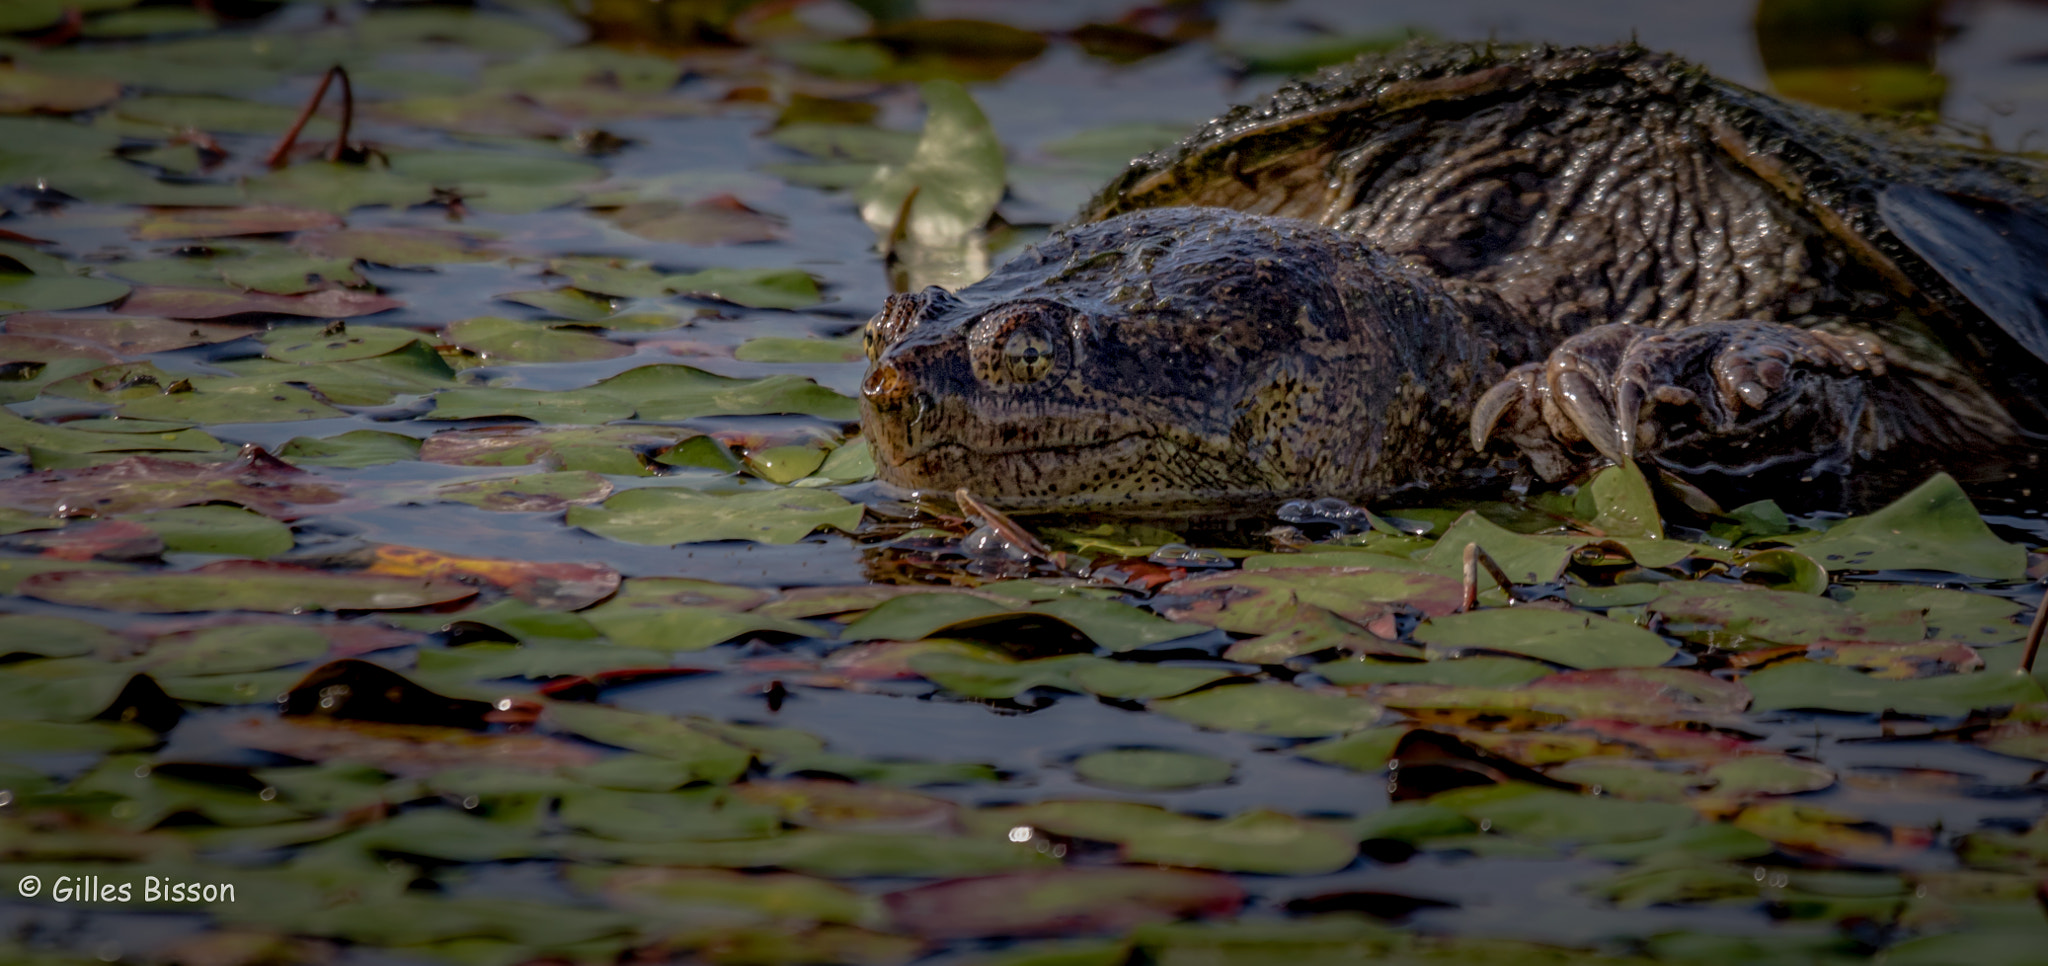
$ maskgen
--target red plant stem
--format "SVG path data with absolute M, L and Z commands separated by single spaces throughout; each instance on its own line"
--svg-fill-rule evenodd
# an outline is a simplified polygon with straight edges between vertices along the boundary
M 2042 601 L 2037 607 L 2037 612 L 2030 627 L 2020 665 L 2020 674 L 2031 674 L 2044 633 L 2048 628 L 2048 590 L 2044 590 Z
M 339 76 L 342 113 L 339 124 L 337 138 L 329 150 L 329 162 L 340 162 L 347 149 L 353 115 L 353 99 L 351 82 L 344 68 L 336 64 L 329 72 L 329 76 Z
M 282 164 L 302 131 L 322 102 L 330 85 L 337 75 L 342 77 L 344 96 L 344 115 L 341 128 L 342 139 L 336 145 L 345 143 L 349 122 L 348 115 L 352 110 L 352 94 L 343 68 L 337 65 L 324 74 L 320 82 L 292 125 L 265 159 L 266 166 L 274 168 Z

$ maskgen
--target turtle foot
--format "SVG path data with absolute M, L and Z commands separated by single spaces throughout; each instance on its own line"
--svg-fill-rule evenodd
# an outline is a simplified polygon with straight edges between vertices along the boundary
M 1885 354 L 1875 338 L 1838 335 L 1775 323 L 1744 320 L 1710 323 L 1669 331 L 1623 324 L 1600 326 L 1566 340 L 1543 362 L 1521 366 L 1481 398 L 1472 419 L 1472 441 L 1482 451 L 1497 437 L 1518 449 L 1545 480 L 1563 480 L 1602 457 L 1618 463 L 1642 457 L 1679 469 L 1740 472 L 1801 461 L 1818 468 L 1846 462 L 1864 414 L 1867 379 L 1885 374 Z

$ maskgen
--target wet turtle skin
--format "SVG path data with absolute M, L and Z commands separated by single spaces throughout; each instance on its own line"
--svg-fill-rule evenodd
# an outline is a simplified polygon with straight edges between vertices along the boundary
M 883 481 L 916 490 L 964 487 L 1008 509 L 1160 510 L 1250 508 L 1304 495 L 1369 499 L 1411 487 L 1488 483 L 1520 468 L 1557 481 L 1605 461 L 1640 459 L 1699 480 L 1801 482 L 1844 503 L 1938 468 L 1977 480 L 2007 477 L 2039 455 L 2048 401 L 2048 168 L 2030 158 L 1960 147 L 1863 118 L 1792 104 L 1722 81 L 1679 59 L 1634 47 L 1505 49 L 1425 46 L 1343 67 L 1226 114 L 1172 150 L 1138 160 L 1063 229 L 969 288 L 894 296 L 870 324 L 862 419 Z

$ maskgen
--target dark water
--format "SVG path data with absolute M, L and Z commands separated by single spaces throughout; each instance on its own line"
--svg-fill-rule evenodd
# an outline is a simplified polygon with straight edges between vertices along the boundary
M 1046 149 L 1067 137 L 1121 125 L 1188 126 L 1276 87 L 1281 76 L 1234 71 L 1230 51 L 1285 47 L 1323 36 L 1409 31 L 1451 39 L 1601 44 L 1631 39 L 1692 58 L 1738 83 L 1831 96 L 1846 107 L 1871 96 L 1936 117 L 1951 136 L 2014 150 L 2048 147 L 2048 4 L 2008 2 L 1897 4 L 1908 12 L 1876 29 L 1827 4 L 1524 2 L 1331 3 L 1214 3 L 1215 36 L 1127 65 L 1092 57 L 1064 40 L 1000 79 L 971 87 L 1010 154 L 1010 191 L 997 213 L 1018 230 L 1000 243 L 995 260 L 1067 217 L 1118 166 L 1114 160 L 1075 161 Z M 748 663 L 783 649 L 725 646 L 691 655 L 688 662 L 722 672 L 606 691 L 615 707 L 795 728 L 830 738 L 833 752 L 874 758 L 987 762 L 1006 774 L 1002 782 L 929 790 L 969 806 L 1108 796 L 1217 817 L 1262 807 L 1311 817 L 1369 815 L 1389 804 L 1385 777 L 1324 766 L 1285 753 L 1298 742 L 1207 730 L 1129 706 L 1070 694 L 1022 704 L 975 702 L 911 687 L 870 692 L 801 687 L 772 707 L 761 695 L 788 673 Z M 573 208 L 521 215 L 471 214 L 462 225 L 539 252 L 640 257 L 672 269 L 799 267 L 825 282 L 824 303 L 796 313 L 717 306 L 686 328 L 621 335 L 637 352 L 601 362 L 483 367 L 463 375 L 496 386 L 567 390 L 651 362 L 684 362 L 739 378 L 794 372 L 849 394 L 861 378 L 860 363 L 771 364 L 689 353 L 766 335 L 841 336 L 875 311 L 890 288 L 873 236 L 844 195 L 786 183 L 762 170 L 796 156 L 762 137 L 762 117 L 624 120 L 609 127 L 635 143 L 605 163 L 613 180 L 660 181 L 690 196 L 729 192 L 788 221 L 781 242 L 685 248 L 641 241 Z M 1590 949 L 1669 931 L 1789 938 L 1833 935 L 1826 921 L 1786 922 L 1755 906 L 1618 908 L 1577 891 L 1616 867 L 1583 858 L 1482 858 L 1460 852 L 1425 852 L 1400 863 L 1363 860 L 1334 875 L 1237 877 L 1253 897 L 1246 916 L 1276 916 L 1289 900 L 1335 892 L 1384 891 L 1456 904 L 1413 916 L 1416 930 L 1463 937 L 1505 937 Z M 832 534 L 781 547 L 733 542 L 643 548 L 561 525 L 558 515 L 493 513 L 451 504 L 391 505 L 314 520 L 300 530 L 300 550 L 394 543 L 483 557 L 605 563 L 627 576 L 688 576 L 742 586 L 784 587 L 862 583 L 874 562 L 853 539 Z M 1810 757 L 1846 776 L 1842 784 L 1799 800 L 1881 823 L 1956 832 L 2033 823 L 2048 807 L 2040 764 L 1949 742 L 1871 741 L 1931 724 L 1861 715 L 1776 712 L 1744 719 L 1764 749 Z M 0 901 L 0 930 L 29 945 L 139 963 L 208 922 L 196 915 L 91 911 Z M 368 280 L 408 304 L 376 323 L 436 329 L 450 320 L 509 312 L 495 293 L 547 284 L 531 263 L 444 267 L 435 274 L 370 268 Z M 1069 763 L 1085 753 L 1121 745 L 1187 750 L 1235 762 L 1231 783 L 1183 792 L 1110 792 L 1077 779 Z M 140 251 L 124 231 L 130 209 L 77 203 L 7 222 L 72 254 Z M 415 400 L 403 396 L 379 412 L 308 423 L 243 423 L 207 426 L 221 441 L 277 448 L 291 439 L 367 428 L 425 437 L 449 424 L 408 417 Z M 926 0 L 923 15 L 991 20 L 1054 33 L 1124 12 L 1135 4 Z M 482 864 L 443 877 L 445 893 L 574 903 L 546 862 Z M 273 761 L 220 736 L 243 711 L 207 710 L 190 714 L 156 758 L 241 765 Z M 1999 534 L 2034 547 L 2048 542 L 2048 526 L 2026 480 L 1982 504 Z M 504 473 L 410 461 L 329 474 L 401 490 Z M 900 84 L 873 95 L 883 126 L 914 128 L 921 108 L 913 88 Z M 243 346 L 157 355 L 159 367 L 200 373 Z M 84 616 L 120 627 L 148 623 L 7 597 L 8 612 Z M 774 429 L 823 423 L 802 418 L 762 417 L 693 421 L 692 427 Z M 348 948 L 346 963 L 445 961 L 413 952 Z M 363 136 L 395 143 L 443 144 L 439 137 L 370 122 Z M 12 407 L 21 415 L 54 418 L 90 408 L 46 399 Z M 370 208 L 349 216 L 353 227 L 418 223 L 417 217 Z M 49 773 L 70 776 L 93 765 L 92 755 L 39 759 Z M 1173 656 L 1192 666 L 1220 666 L 1221 641 Z M 266 137 L 224 138 L 242 166 L 261 153 Z M 1874 84 L 1881 67 L 1893 94 L 1827 87 L 1830 77 Z M 2032 604 L 2035 585 L 2015 581 L 1979 589 Z M 1911 861 L 1942 871 L 1957 868 L 1954 855 L 1939 849 Z M 265 99 L 292 104 L 311 86 L 304 78 Z M 1945 575 L 1899 573 L 1884 579 L 1979 584 Z M 277 13 L 277 24 L 318 17 L 311 5 Z M 905 885 L 903 880 L 864 880 L 854 885 L 872 893 Z M 1757 36 L 1757 21 L 1789 25 L 1783 37 Z M 616 480 L 621 487 L 670 485 L 660 477 Z M 25 459 L 5 457 L 0 476 L 26 471 Z M 404 667 L 410 650 L 379 655 L 380 662 Z M 788 652 L 815 657 L 824 646 L 797 643 Z

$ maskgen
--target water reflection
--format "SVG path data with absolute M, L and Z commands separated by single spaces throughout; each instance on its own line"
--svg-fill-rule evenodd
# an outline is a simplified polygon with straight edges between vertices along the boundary
M 1758 49 L 1775 94 L 1844 110 L 1905 115 L 1932 120 L 1938 117 L 1949 82 L 1937 65 L 1936 49 L 1959 29 L 1950 21 L 1954 6 L 1944 0 L 1759 0 L 1754 22 Z

